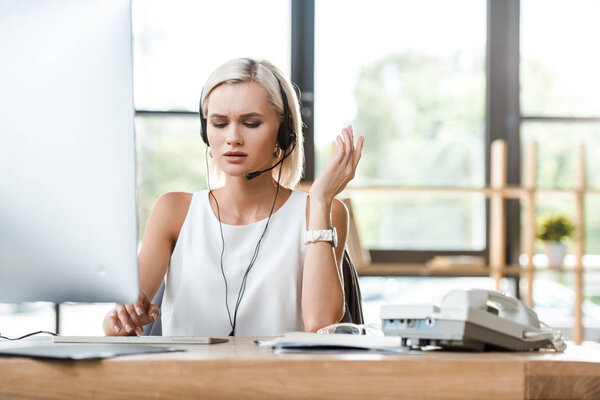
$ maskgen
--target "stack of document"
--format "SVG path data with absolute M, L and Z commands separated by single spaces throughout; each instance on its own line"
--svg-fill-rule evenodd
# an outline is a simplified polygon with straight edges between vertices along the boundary
M 341 334 L 323 334 L 300 332 L 291 332 L 272 340 L 262 341 L 256 341 L 259 345 L 272 347 L 275 353 L 322 352 L 332 353 L 354 351 L 367 351 L 388 354 L 421 354 L 420 350 L 412 350 L 407 347 L 401 345 L 401 338 L 392 336 L 376 336 Z

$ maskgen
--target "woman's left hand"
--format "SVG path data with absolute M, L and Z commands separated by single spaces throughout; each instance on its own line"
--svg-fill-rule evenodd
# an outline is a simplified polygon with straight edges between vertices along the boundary
M 357 166 L 360 159 L 364 140 L 363 136 L 359 137 L 355 146 L 352 126 L 348 125 L 336 139 L 337 143 L 337 149 L 336 153 L 324 169 L 318 176 L 313 183 L 309 192 L 309 196 L 313 199 L 321 200 L 330 205 L 335 196 L 341 192 L 354 177 Z

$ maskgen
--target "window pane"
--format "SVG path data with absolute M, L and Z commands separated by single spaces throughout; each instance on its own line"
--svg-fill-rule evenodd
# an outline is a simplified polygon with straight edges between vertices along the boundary
M 548 215 L 556 215 L 563 214 L 567 216 L 572 223 L 574 223 L 575 211 L 575 196 L 567 193 L 563 194 L 538 194 L 536 197 L 536 218 L 538 219 Z M 567 253 L 572 254 L 574 253 L 574 247 L 573 238 L 564 239 L 564 242 L 567 248 Z M 538 254 L 545 254 L 544 243 L 539 240 L 536 240 L 535 252 Z
M 485 199 L 479 196 L 459 197 L 423 194 L 400 194 L 359 192 L 352 195 L 353 209 L 355 210 L 356 222 L 361 234 L 361 241 L 365 247 L 372 249 L 459 250 L 479 251 L 485 248 L 485 225 L 480 222 L 485 213 Z
M 521 109 L 523 115 L 550 116 L 600 116 L 600 98 L 597 94 L 600 90 L 600 54 L 597 41 L 600 36 L 600 25 L 597 20 L 600 13 L 600 2 L 593 0 L 521 0 L 521 59 L 520 72 L 521 78 Z
M 253 1 L 237 0 L 208 1 L 176 0 L 166 1 L 154 0 L 133 0 L 135 104 L 137 109 L 162 110 L 197 110 L 201 88 L 209 73 L 224 62 L 233 58 L 244 57 L 267 58 L 285 72 L 289 75 L 291 46 L 290 0 L 257 0 Z
M 599 260 L 596 255 L 600 254 L 600 215 L 597 211 L 600 207 L 600 195 L 594 194 L 589 194 L 585 196 L 585 250 L 584 265 L 596 266 Z M 550 194 L 541 193 L 536 196 L 536 217 L 538 220 L 548 215 L 566 215 L 574 225 L 575 223 L 575 195 L 570 193 Z M 564 261 L 568 265 L 573 265 L 575 261 L 572 255 L 575 251 L 573 238 L 563 240 L 567 248 L 567 256 Z M 535 253 L 543 255 L 545 251 L 544 245 L 540 240 L 536 240 L 535 247 Z M 524 221 L 526 221 L 525 208 L 521 207 L 521 231 L 524 232 Z M 544 263 L 546 258 L 542 258 L 539 262 Z M 526 263 L 526 257 L 521 260 Z M 537 263 L 535 257 L 533 262 Z
M 54 304 L 45 302 L 32 302 L 30 303 L 11 304 L 5 303 L 0 303 L 0 334 L 7 337 L 17 337 L 41 330 L 55 332 L 55 313 Z
M 533 293 L 534 307 L 540 320 L 561 331 L 566 340 L 573 340 L 572 329 L 574 322 L 573 311 L 576 298 L 574 289 L 574 282 L 575 274 L 548 270 L 536 271 Z M 584 341 L 600 341 L 600 307 L 593 302 L 598 301 L 598 285 L 600 281 L 600 274 L 596 271 L 586 271 L 583 282 L 584 286 L 583 291 L 584 296 L 582 306 L 583 313 Z
M 600 172 L 596 166 L 597 162 L 597 156 L 600 152 L 600 124 L 594 123 L 523 122 L 521 126 L 521 148 L 524 149 L 529 141 L 536 141 L 538 145 L 538 168 L 537 183 L 540 188 L 574 188 L 574 168 L 576 149 L 581 142 L 585 145 L 587 187 L 600 189 Z M 600 195 L 586 195 L 586 254 L 600 254 L 600 214 L 596 211 L 600 205 Z M 575 215 L 574 194 L 559 195 L 538 195 L 536 212 L 538 217 L 548 214 L 567 214 L 572 220 Z M 543 253 L 542 243 L 537 243 L 536 252 Z M 568 252 L 573 253 L 572 241 L 568 241 Z
M 574 188 L 574 167 L 576 148 L 581 143 L 585 144 L 586 160 L 587 186 L 600 189 L 600 171 L 597 167 L 597 158 L 600 153 L 600 123 L 593 123 L 523 122 L 521 126 L 521 148 L 525 149 L 528 142 L 533 140 L 538 142 L 538 175 L 537 179 L 539 187 L 554 188 Z
M 356 133 L 366 136 L 364 154 L 353 185 L 484 186 L 484 176 L 486 2 L 482 0 L 442 1 L 360 1 L 316 0 L 315 109 L 315 132 L 316 172 L 322 170 L 329 158 L 332 143 L 344 124 L 352 123 Z M 469 232 L 485 232 L 485 215 L 483 199 L 474 199 L 436 202 L 413 196 L 403 196 L 401 201 L 393 202 L 362 196 L 354 201 L 357 218 L 367 221 L 366 212 L 374 214 L 382 221 L 397 221 L 360 234 L 374 247 L 415 249 L 451 247 L 464 249 L 485 246 L 485 235 L 478 237 L 464 233 L 466 225 L 480 224 Z M 446 238 L 431 235 L 432 227 L 428 224 L 407 228 L 411 233 L 409 240 L 392 238 L 407 220 L 399 221 L 397 216 L 409 215 L 416 220 L 430 220 L 433 214 L 440 216 L 435 222 L 454 243 L 449 243 Z M 439 211 L 447 206 L 457 211 L 447 214 Z
M 363 304 L 364 321 L 368 324 L 381 324 L 380 311 L 382 305 L 397 304 L 431 304 L 440 305 L 444 297 L 452 289 L 469 289 L 473 288 L 495 290 L 495 284 L 492 278 L 486 277 L 455 277 L 451 278 L 429 277 L 360 277 L 360 285 Z M 503 277 L 501 281 L 501 291 L 509 293 L 515 293 L 513 281 Z
M 595 194 L 593 195 L 587 195 L 585 204 L 586 208 L 585 212 L 586 224 L 586 245 L 585 249 L 587 254 L 593 254 L 600 255 L 600 211 L 600 195 Z M 597 303 L 600 304 L 600 274 L 596 274 L 597 284 L 594 289 L 595 289 L 594 295 L 597 299 Z M 596 265 L 600 265 L 600 258 L 596 258 Z
M 104 336 L 103 322 L 104 318 L 114 306 L 114 303 L 103 303 L 87 304 L 67 303 L 60 306 L 60 333 L 63 335 L 86 336 Z
M 137 175 L 138 185 L 138 214 L 139 236 L 141 240 L 147 220 L 153 205 L 160 195 L 167 192 L 176 191 L 194 192 L 206 188 L 206 182 L 205 147 L 199 132 L 199 122 L 197 116 L 188 116 L 178 117 L 162 116 L 136 116 Z

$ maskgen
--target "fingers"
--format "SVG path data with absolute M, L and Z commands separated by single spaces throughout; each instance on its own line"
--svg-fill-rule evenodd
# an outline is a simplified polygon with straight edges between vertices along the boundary
M 354 154 L 353 167 L 355 171 L 362 154 L 362 150 L 364 142 L 364 137 L 360 136 L 357 141 L 357 145 Z
M 109 327 L 117 334 L 123 330 L 123 327 L 118 318 L 117 314 L 116 309 L 111 312 L 111 313 L 108 318 Z
M 150 304 L 150 305 L 147 312 L 151 320 L 151 321 L 155 321 L 158 317 L 160 312 L 159 307 L 155 304 Z
M 347 165 L 349 158 L 350 145 L 349 142 L 349 136 L 346 128 L 343 128 L 341 133 L 336 137 L 338 148 L 335 157 L 332 161 L 339 166 L 344 167 Z
M 340 134 L 336 138 L 337 146 L 337 150 L 334 156 L 334 160 L 337 162 L 341 162 L 343 158 L 345 150 L 344 149 L 344 143 L 342 138 Z
M 364 137 L 359 137 L 355 146 L 353 127 L 349 125 L 342 129 L 341 133 L 336 137 L 337 151 L 326 167 L 313 183 L 311 190 L 311 194 L 317 196 L 322 196 L 327 199 L 340 193 L 345 187 L 354 177 L 358 163 L 361 157 L 364 141 Z
M 140 319 L 147 319 L 149 315 L 145 314 L 147 309 L 150 304 L 150 302 L 145 294 L 143 290 L 140 289 L 139 294 L 137 301 L 133 304 L 133 307 L 132 307 L 134 311 L 136 316 Z
M 344 163 L 346 166 L 348 162 L 351 158 L 353 149 L 353 145 L 350 132 L 349 133 L 348 127 L 347 127 L 342 130 L 342 131 L 344 142 Z
M 126 310 L 129 315 L 129 317 L 133 323 L 134 324 L 133 329 L 136 333 L 136 334 L 141 335 L 143 332 L 143 328 L 141 327 L 145 324 L 143 320 L 147 320 L 147 318 L 143 312 L 143 316 L 138 316 L 134 305 L 130 304 L 125 306 Z M 126 326 L 126 331 L 131 332 L 129 329 L 128 331 Z
M 115 307 L 115 310 L 117 315 L 118 321 L 120 325 L 125 332 L 130 333 L 136 328 L 125 305 L 120 304 Z
M 349 125 L 341 131 L 344 137 L 344 141 L 347 145 L 345 148 L 345 155 L 343 164 L 345 168 L 346 172 L 351 179 L 353 178 L 359 161 L 361 157 L 364 140 L 363 136 L 359 137 L 355 146 L 354 142 L 354 138 L 353 127 Z
M 354 138 L 353 129 L 352 125 L 348 125 L 347 129 L 349 134 L 351 147 L 351 154 L 353 155 L 355 151 Z
M 160 312 L 158 306 L 154 304 L 148 304 L 146 308 L 143 311 L 142 315 L 138 315 L 136 308 L 139 306 L 136 303 L 127 305 L 118 304 L 109 316 L 109 325 L 115 333 L 128 333 L 130 334 L 134 332 L 138 335 L 143 335 L 143 326 L 154 321 L 158 318 Z

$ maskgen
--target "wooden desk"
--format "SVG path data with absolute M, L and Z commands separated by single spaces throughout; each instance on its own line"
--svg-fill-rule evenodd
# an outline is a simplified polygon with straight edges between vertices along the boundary
M 312 399 L 331 398 L 354 399 L 395 398 L 503 399 L 578 398 L 600 398 L 600 346 L 569 346 L 567 353 L 473 353 L 435 352 L 419 355 L 336 354 L 294 354 L 276 355 L 268 348 L 256 346 L 251 338 L 234 338 L 230 343 L 210 345 L 189 346 L 190 351 L 182 353 L 131 356 L 95 361 L 64 362 L 35 360 L 24 358 L 0 358 L 0 399 L 26 398 L 45 399 L 70 398 L 123 399 L 175 398 L 180 399 L 217 398 L 250 399 L 308 398 Z

